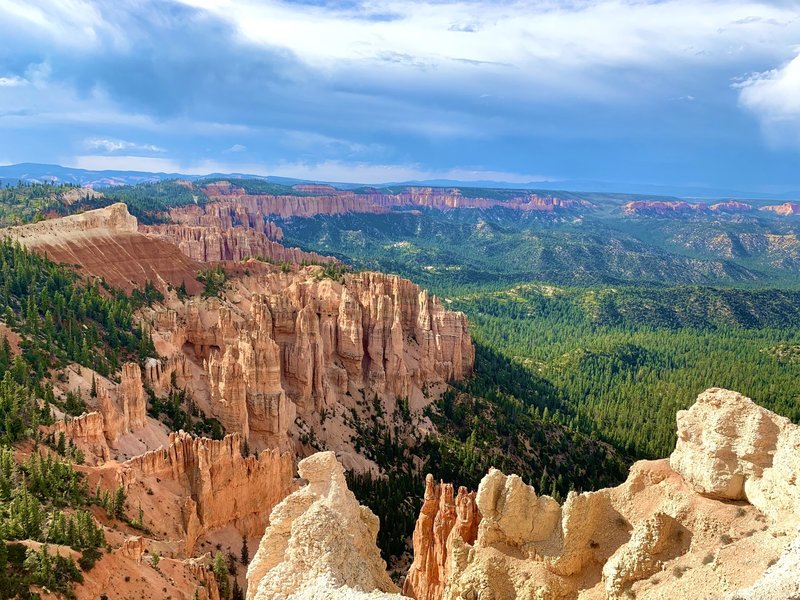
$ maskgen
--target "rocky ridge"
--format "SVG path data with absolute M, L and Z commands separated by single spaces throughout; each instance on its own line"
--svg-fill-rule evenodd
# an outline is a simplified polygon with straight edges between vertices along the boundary
M 401 598 L 396 587 L 386 573 L 386 567 L 375 544 L 380 521 L 367 507 L 361 506 L 347 487 L 342 466 L 337 462 L 333 452 L 321 452 L 301 461 L 298 466 L 299 476 L 309 483 L 287 497 L 272 512 L 269 525 L 248 568 L 247 575 L 247 600 L 288 600 L 334 598 Z
M 27 248 L 42 253 L 54 261 L 69 264 L 80 265 L 83 273 L 104 279 L 111 285 L 129 292 L 136 288 L 142 288 L 149 280 L 163 287 L 185 285 L 189 293 L 199 293 L 202 288 L 195 278 L 202 265 L 185 256 L 175 245 L 154 237 L 149 237 L 139 232 L 136 218 L 129 214 L 126 204 L 118 203 L 107 207 L 61 218 L 2 229 L 2 235 L 15 240 Z
M 295 448 L 303 435 L 302 422 L 309 423 L 318 439 L 358 460 L 351 443 L 354 433 L 347 423 L 360 404 L 378 397 L 392 413 L 398 398 L 406 398 L 415 411 L 430 402 L 426 391 L 447 381 L 463 379 L 472 371 L 474 352 L 464 314 L 446 311 L 440 302 L 405 279 L 376 273 L 346 274 L 341 282 L 319 276 L 321 268 L 311 267 L 290 274 L 269 270 L 237 278 L 223 298 L 179 301 L 174 296 L 166 308 L 157 308 L 144 315 L 162 360 L 148 362 L 145 369 L 147 383 L 156 390 L 163 389 L 174 379 L 178 386 L 192 390 L 196 404 L 209 415 L 218 419 L 228 431 L 239 431 L 253 448 Z
M 203 185 L 202 191 L 209 201 L 199 206 L 180 207 L 169 211 L 172 221 L 188 224 L 228 228 L 238 224 L 269 234 L 264 228 L 276 227 L 269 222 L 270 217 L 287 218 L 352 213 L 385 213 L 398 208 L 430 208 L 440 210 L 489 208 L 500 207 L 529 212 L 553 212 L 577 209 L 590 209 L 594 206 L 588 201 L 567 199 L 521 191 L 518 195 L 502 200 L 493 198 L 465 196 L 456 188 L 408 187 L 398 193 L 386 193 L 376 190 L 353 191 L 336 189 L 329 186 L 294 186 L 299 195 L 250 194 L 242 188 L 225 181 Z
M 580 494 L 571 493 L 562 507 L 549 496 L 541 496 L 517 477 L 491 470 L 481 483 L 474 501 L 481 518 L 474 544 L 459 535 L 448 535 L 444 548 L 432 522 L 446 523 L 452 510 L 447 500 L 437 508 L 431 479 L 426 483 L 426 498 L 415 532 L 415 559 L 404 590 L 417 599 L 518 598 L 522 599 L 715 597 L 721 596 L 784 600 L 786 590 L 796 589 L 797 577 L 786 577 L 776 568 L 766 569 L 779 558 L 786 565 L 797 565 L 797 550 L 786 543 L 797 535 L 800 518 L 800 428 L 734 392 L 712 388 L 701 395 L 691 409 L 678 414 L 678 443 L 670 460 L 636 462 L 627 481 L 616 488 Z
M 188 258 L 201 262 L 242 261 L 251 258 L 262 258 L 272 262 L 281 263 L 287 262 L 299 264 L 303 262 L 321 264 L 338 261 L 312 252 L 306 252 L 298 248 L 287 247 L 269 238 L 267 234 L 254 228 L 235 226 L 226 227 L 216 226 L 193 226 L 178 224 L 141 226 L 139 230 L 151 237 L 159 238 L 174 243 Z
M 271 509 L 293 490 L 294 457 L 289 453 L 282 453 L 277 450 L 266 450 L 256 456 L 242 456 L 242 437 L 235 433 L 219 441 L 193 437 L 183 432 L 170 433 L 169 446 L 142 454 L 121 464 L 116 479 L 124 486 L 130 502 L 145 507 L 158 503 L 158 507 L 144 512 L 153 516 L 145 522 L 153 531 L 163 528 L 167 522 L 175 530 L 166 532 L 173 538 L 183 539 L 182 555 L 191 556 L 199 539 L 210 532 L 231 525 L 244 537 L 259 535 L 267 524 Z M 158 497 L 152 497 L 146 492 L 154 488 L 161 488 Z M 165 482 L 178 484 L 177 488 Z

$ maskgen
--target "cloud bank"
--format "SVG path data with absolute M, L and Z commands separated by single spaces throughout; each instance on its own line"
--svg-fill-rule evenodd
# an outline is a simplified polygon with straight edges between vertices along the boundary
M 12 160 L 124 166 L 123 160 L 164 170 L 219 165 L 282 169 L 269 174 L 351 180 L 408 173 L 408 178 L 475 172 L 514 176 L 696 183 L 755 185 L 762 181 L 799 179 L 790 169 L 799 147 L 800 64 L 796 44 L 800 36 L 800 7 L 796 1 L 690 0 L 555 0 L 325 1 L 284 2 L 269 0 L 0 0 L 0 153 Z

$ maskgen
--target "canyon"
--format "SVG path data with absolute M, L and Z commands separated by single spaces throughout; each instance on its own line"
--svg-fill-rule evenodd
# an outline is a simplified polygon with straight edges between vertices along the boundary
M 270 217 L 288 218 L 351 213 L 386 213 L 396 209 L 430 208 L 440 210 L 489 208 L 498 207 L 529 212 L 553 212 L 578 208 L 590 209 L 594 206 L 586 200 L 565 199 L 554 196 L 521 191 L 503 199 L 466 195 L 458 188 L 407 187 L 393 193 L 369 188 L 357 191 L 341 190 L 329 186 L 311 185 L 293 185 L 294 195 L 248 193 L 244 188 L 226 181 L 217 181 L 212 183 L 197 185 L 184 181 L 187 187 L 202 194 L 208 201 L 198 206 L 179 207 L 169 210 L 170 218 L 176 222 L 209 225 L 218 222 L 243 225 L 260 231 L 264 229 Z
M 678 441 L 670 459 L 634 463 L 627 481 L 617 487 L 568 496 L 563 505 L 537 492 L 518 477 L 491 468 L 474 494 L 461 489 L 454 499 L 452 486 L 426 479 L 424 503 L 414 535 L 414 560 L 402 592 L 415 599 L 596 599 L 703 597 L 784 600 L 800 593 L 796 569 L 798 557 L 796 538 L 800 521 L 800 428 L 735 392 L 713 388 L 702 393 L 690 409 L 677 413 Z M 248 599 L 298 598 L 401 598 L 380 571 L 381 562 L 374 551 L 375 521 L 369 510 L 359 506 L 343 485 L 342 469 L 332 453 L 319 453 L 301 462 L 300 474 L 309 483 L 279 504 L 248 571 Z
M 335 261 L 281 245 L 282 231 L 268 220 L 269 201 L 248 201 L 236 217 L 224 203 L 242 193 L 234 187 L 215 184 L 212 203 L 173 210 L 175 223 L 143 226 L 120 204 L 62 219 L 9 228 L 6 235 L 73 268 L 85 278 L 100 278 L 127 290 L 153 281 L 164 297 L 140 308 L 136 317 L 153 342 L 157 354 L 107 377 L 74 364 L 60 370 L 54 390 L 58 399 L 75 390 L 86 400 L 87 412 L 74 418 L 61 414 L 44 432 L 62 435 L 85 454 L 79 467 L 91 488 L 123 489 L 130 514 L 140 514 L 139 528 L 92 513 L 105 530 L 109 548 L 76 591 L 77 598 L 222 598 L 211 566 L 216 551 L 235 556 L 244 547 L 259 548 L 249 563 L 234 560 L 230 575 L 252 600 L 411 597 L 420 600 L 530 599 L 723 597 L 782 598 L 800 591 L 785 571 L 798 565 L 797 535 L 800 524 L 800 428 L 733 391 L 711 388 L 677 416 L 677 444 L 670 459 L 636 462 L 622 485 L 591 492 L 571 492 L 561 504 L 516 476 L 491 468 L 474 491 L 426 477 L 421 511 L 412 538 L 414 556 L 401 587 L 391 580 L 376 544 L 380 523 L 372 510 L 360 505 L 346 484 L 345 471 L 386 479 L 379 464 L 363 451 L 364 427 L 382 413 L 388 431 L 399 431 L 403 410 L 419 415 L 405 444 L 419 443 L 436 430 L 424 411 L 454 383 L 468 379 L 475 368 L 475 350 L 466 317 L 406 279 L 388 274 L 328 269 Z M 226 434 L 220 440 L 170 429 L 148 410 L 154 400 L 178 397 L 192 415 L 217 420 Z M 414 205 L 448 209 L 451 196 L 415 189 Z M 215 291 L 205 288 L 197 273 L 218 265 L 225 277 Z M 325 186 L 297 190 L 328 198 Z

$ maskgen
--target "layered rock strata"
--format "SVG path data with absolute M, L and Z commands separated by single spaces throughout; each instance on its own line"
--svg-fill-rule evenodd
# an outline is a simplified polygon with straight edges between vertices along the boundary
M 428 387 L 467 377 L 473 368 L 474 352 L 464 314 L 447 311 L 438 300 L 405 279 L 376 273 L 347 274 L 341 282 L 320 277 L 320 268 L 307 268 L 295 273 L 272 273 L 241 278 L 238 288 L 224 300 L 191 300 L 166 311 L 155 311 L 148 317 L 157 345 L 169 358 L 164 361 L 148 361 L 145 371 L 150 384 L 161 389 L 173 377 L 193 389 L 195 400 L 207 413 L 219 419 L 227 431 L 239 431 L 255 447 L 290 447 L 288 434 L 297 417 L 318 419 L 327 412 L 342 414 L 361 400 L 384 399 L 391 413 L 397 398 L 407 398 L 416 409 L 429 402 L 424 392 Z M 199 366 L 201 381 L 192 381 L 193 369 L 186 361 Z M 181 352 L 186 359 L 175 358 Z
M 502 200 L 494 198 L 464 196 L 458 188 L 409 187 L 400 193 L 390 194 L 375 190 L 355 192 L 327 187 L 295 187 L 298 195 L 249 194 L 242 188 L 222 181 L 205 185 L 201 190 L 211 202 L 199 205 L 170 209 L 170 217 L 174 222 L 224 229 L 240 225 L 266 234 L 271 239 L 278 239 L 270 230 L 276 226 L 269 221 L 271 217 L 287 218 L 354 213 L 386 213 L 396 208 L 471 209 L 500 207 L 529 212 L 551 212 L 594 207 L 587 200 L 567 199 L 522 191 L 518 194 Z
M 84 453 L 87 464 L 93 465 L 108 460 L 111 454 L 106 437 L 105 421 L 101 412 L 93 411 L 76 417 L 67 417 L 63 420 L 56 421 L 50 429 L 55 435 L 57 440 L 59 435 L 64 435 L 65 440 L 69 440 Z
M 187 256 L 191 259 L 202 262 L 241 261 L 250 258 L 258 258 L 277 263 L 309 263 L 322 264 L 336 261 L 332 258 L 294 248 L 286 247 L 276 241 L 271 240 L 266 233 L 255 229 L 237 226 L 233 227 L 215 226 L 192 226 L 177 224 L 171 225 L 141 226 L 139 230 L 151 237 L 156 237 L 174 243 Z
M 154 532 L 171 525 L 175 529 L 164 533 L 185 539 L 185 554 L 191 555 L 199 538 L 211 531 L 232 525 L 244 536 L 258 535 L 265 528 L 271 509 L 292 491 L 294 463 L 293 455 L 275 450 L 265 451 L 256 456 L 242 456 L 242 438 L 236 433 L 218 441 L 193 437 L 183 432 L 171 433 L 168 447 L 149 452 L 123 463 L 118 474 L 119 482 L 126 488 L 130 505 L 152 506 L 152 510 L 143 511 L 145 522 Z M 160 490 L 160 498 L 146 492 L 154 487 Z
M 380 521 L 367 507 L 361 506 L 347 487 L 342 466 L 337 462 L 333 452 L 322 452 L 300 461 L 298 468 L 300 477 L 309 483 L 289 496 L 272 510 L 269 525 L 248 568 L 247 575 L 247 600 L 282 600 L 306 598 L 402 598 L 386 572 L 386 567 L 375 544 Z
M 199 293 L 201 287 L 195 276 L 202 266 L 185 256 L 175 245 L 153 237 L 146 236 L 138 232 L 137 220 L 129 213 L 125 204 L 118 203 L 107 207 L 61 218 L 3 229 L 2 235 L 17 241 L 27 248 L 40 252 L 56 262 L 80 265 L 82 274 L 104 278 L 110 285 L 130 292 L 135 288 L 141 288 L 149 281 L 164 287 L 185 284 L 189 293 Z

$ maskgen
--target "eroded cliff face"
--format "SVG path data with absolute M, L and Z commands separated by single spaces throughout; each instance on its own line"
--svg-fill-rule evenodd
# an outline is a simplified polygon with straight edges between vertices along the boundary
M 338 450 L 357 455 L 349 444 L 353 433 L 346 424 L 348 414 L 378 397 L 392 413 L 398 398 L 406 398 L 414 410 L 429 403 L 428 390 L 468 376 L 473 368 L 474 351 L 464 314 L 446 311 L 439 301 L 405 279 L 374 273 L 347 274 L 341 282 L 321 277 L 321 268 L 311 267 L 287 274 L 273 268 L 257 274 L 255 264 L 252 273 L 236 279 L 222 299 L 172 300 L 170 308 L 153 310 L 147 316 L 157 348 L 166 359 L 148 362 L 145 369 L 148 384 L 159 390 L 175 376 L 178 386 L 190 388 L 199 407 L 222 422 L 227 431 L 239 431 L 253 448 L 295 448 L 302 433 L 297 418 L 310 425 L 315 435 Z
M 146 526 L 173 539 L 183 539 L 183 555 L 191 556 L 199 539 L 212 531 L 232 525 L 244 538 L 260 534 L 266 526 L 271 509 L 293 490 L 294 459 L 292 455 L 275 450 L 265 451 L 256 456 L 242 456 L 242 439 L 237 433 L 218 441 L 196 437 L 180 432 L 171 434 L 168 446 L 131 459 L 122 464 L 117 474 L 118 481 L 125 487 L 131 506 L 142 505 Z
M 249 566 L 247 573 L 247 600 L 287 600 L 335 598 L 402 598 L 386 572 L 386 567 L 375 544 L 379 527 L 379 520 L 366 506 L 361 506 L 347 487 L 342 466 L 337 462 L 333 452 L 322 452 L 300 461 L 298 468 L 300 477 L 309 483 L 290 495 L 273 510 L 269 525 Z
M 106 436 L 105 421 L 102 412 L 93 411 L 76 417 L 67 417 L 63 420 L 56 421 L 50 429 L 55 435 L 57 440 L 59 435 L 63 434 L 66 440 L 71 442 L 84 453 L 87 464 L 94 465 L 110 459 L 111 453 Z
M 787 565 L 797 565 L 797 549 L 787 545 L 797 534 L 799 521 L 800 428 L 734 392 L 712 388 L 701 395 L 691 409 L 678 413 L 678 444 L 670 460 L 640 461 L 633 466 L 627 482 L 615 488 L 580 494 L 571 493 L 562 507 L 549 496 L 541 496 L 517 477 L 491 470 L 479 485 L 474 508 L 481 518 L 474 544 L 464 536 L 449 534 L 443 546 L 436 528 L 452 521 L 451 491 L 427 481 L 425 502 L 414 535 L 415 559 L 403 590 L 414 598 L 460 600 L 483 598 L 497 599 L 638 598 L 658 599 L 736 596 L 735 591 L 742 587 L 742 597 L 776 600 L 786 598 L 786 590 L 796 589 L 797 577 L 784 577 L 774 568 L 763 574 L 778 558 Z
M 82 274 L 102 277 L 111 285 L 129 292 L 135 288 L 141 288 L 149 281 L 165 287 L 185 284 L 189 293 L 199 293 L 201 287 L 195 276 L 202 266 L 182 254 L 175 245 L 156 238 L 146 236 L 138 232 L 136 219 L 128 211 L 126 205 L 118 203 L 108 207 L 52 220 L 3 229 L 2 234 L 18 241 L 26 247 L 44 254 L 54 261 L 80 265 Z
M 300 264 L 301 262 L 322 264 L 336 261 L 332 258 L 294 248 L 286 247 L 270 238 L 266 232 L 247 227 L 235 226 L 226 226 L 221 223 L 213 226 L 193 226 L 178 224 L 147 226 L 140 227 L 141 231 L 151 237 L 155 237 L 172 242 L 190 259 L 203 262 L 238 261 L 256 257 L 279 263 L 287 262 Z M 277 231 L 270 231 L 274 236 L 281 230 L 274 226 Z
M 459 543 L 474 545 L 481 517 L 475 502 L 476 492 L 470 492 L 464 487 L 460 487 L 455 497 L 452 484 L 436 483 L 429 473 L 426 479 L 423 505 L 413 535 L 414 559 L 403 585 L 403 594 L 418 600 L 436 600 L 441 599 L 445 584 L 451 574 L 448 554 Z M 450 538 L 455 536 L 459 537 L 459 541 Z
M 118 384 L 90 370 L 72 366 L 61 372 L 65 382 L 59 392 L 69 391 L 80 394 L 87 403 L 90 412 L 76 417 L 65 416 L 46 430 L 57 436 L 63 433 L 66 441 L 70 441 L 84 452 L 87 464 L 97 465 L 131 451 L 131 442 L 137 435 L 155 443 L 165 437 L 155 421 L 147 418 L 147 401 L 141 370 L 138 364 L 130 362 L 122 366 Z M 145 448 L 148 444 L 140 441 L 140 448 Z M 96 397 L 92 397 L 91 390 L 94 386 Z
M 274 225 L 269 221 L 270 217 L 290 218 L 351 213 L 385 213 L 397 208 L 416 208 L 423 207 L 441 210 L 502 207 L 529 212 L 553 212 L 578 209 L 590 209 L 594 206 L 586 200 L 565 199 L 522 192 L 515 196 L 502 200 L 494 198 L 464 196 L 459 189 L 422 187 L 409 187 L 397 194 L 383 193 L 377 190 L 357 192 L 336 189 L 329 186 L 303 185 L 293 188 L 304 195 L 248 194 L 243 188 L 222 181 L 202 186 L 202 192 L 210 201 L 202 205 L 176 208 L 169 211 L 173 221 L 189 225 L 212 226 L 224 229 L 240 225 L 264 232 L 271 239 L 280 240 L 269 231 Z

